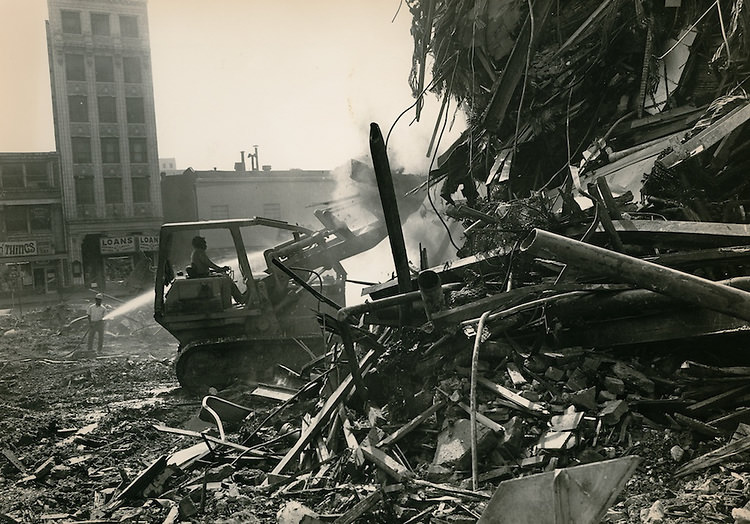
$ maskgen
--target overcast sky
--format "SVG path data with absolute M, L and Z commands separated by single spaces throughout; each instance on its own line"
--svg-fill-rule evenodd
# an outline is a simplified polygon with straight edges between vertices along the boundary
M 274 169 L 331 169 L 369 151 L 368 138 L 369 122 L 377 122 L 385 135 L 396 117 L 413 102 L 408 84 L 413 44 L 410 32 L 411 15 L 402 0 L 148 0 L 159 157 L 176 157 L 178 167 L 231 169 L 242 151 L 258 144 L 260 164 L 271 164 Z M 44 22 L 47 18 L 46 0 L 0 0 L 0 116 L 0 151 L 51 151 L 55 149 Z M 401 119 L 389 142 L 391 165 L 404 165 L 411 172 L 426 173 L 429 161 L 425 155 L 439 107 L 438 101 L 429 98 L 422 120 L 410 126 L 414 111 Z M 444 150 L 461 130 L 456 128 L 441 144 Z

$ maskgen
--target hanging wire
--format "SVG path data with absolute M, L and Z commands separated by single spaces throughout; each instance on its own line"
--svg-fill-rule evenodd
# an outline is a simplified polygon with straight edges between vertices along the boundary
M 531 0 L 527 0 L 529 10 L 530 24 L 530 34 L 527 48 L 525 66 L 524 76 L 517 114 L 513 145 L 513 149 L 514 153 L 517 152 L 517 144 L 521 113 L 527 85 L 528 77 L 528 73 L 531 57 L 531 53 L 535 28 L 535 20 L 533 12 L 533 6 Z
M 655 56 L 656 60 L 661 60 L 664 58 L 674 50 L 700 22 L 711 10 L 715 6 L 719 6 L 719 0 L 715 0 L 708 8 L 685 32 L 682 37 L 680 37 L 674 45 L 668 49 L 665 53 L 660 56 L 656 57 Z M 720 10 L 718 15 L 721 16 Z M 723 25 L 722 28 L 723 31 Z

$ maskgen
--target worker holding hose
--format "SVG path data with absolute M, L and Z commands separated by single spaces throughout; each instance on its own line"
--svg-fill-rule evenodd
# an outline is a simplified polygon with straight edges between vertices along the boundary
M 88 306 L 87 310 L 88 326 L 88 352 L 91 353 L 93 348 L 93 343 L 95 335 L 98 335 L 98 345 L 97 354 L 101 354 L 103 347 L 104 325 L 104 317 L 106 313 L 106 309 L 102 304 L 103 295 L 99 292 L 95 297 L 95 303 Z

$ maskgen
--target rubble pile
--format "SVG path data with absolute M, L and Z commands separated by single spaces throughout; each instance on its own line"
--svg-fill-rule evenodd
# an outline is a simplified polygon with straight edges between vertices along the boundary
M 325 316 L 326 353 L 300 370 L 283 369 L 285 386 L 238 384 L 225 391 L 201 392 L 198 430 L 154 418 L 147 435 L 161 443 L 144 468 L 108 480 L 92 505 L 59 518 L 100 521 L 329 522 L 750 522 L 750 407 L 750 366 L 746 352 L 750 314 L 750 234 L 746 214 L 750 101 L 745 94 L 748 10 L 741 0 L 694 1 L 582 0 L 571 2 L 411 0 L 415 55 L 412 83 L 416 97 L 431 89 L 444 100 L 436 138 L 455 101 L 469 114 L 469 128 L 440 158 L 428 185 L 439 186 L 449 217 L 465 226 L 458 260 L 366 288 L 370 300 Z M 388 169 L 381 138 L 371 143 L 376 176 Z M 407 263 L 392 243 L 396 272 Z M 382 201 L 385 217 L 393 216 L 394 202 Z M 7 522 L 20 520 L 6 511 Z

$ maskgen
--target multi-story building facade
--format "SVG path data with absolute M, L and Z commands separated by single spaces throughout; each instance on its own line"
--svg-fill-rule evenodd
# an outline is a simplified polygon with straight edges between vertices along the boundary
M 69 256 L 74 268 L 81 267 L 81 272 L 73 272 L 74 283 L 104 287 L 123 281 L 136 264 L 143 259 L 141 253 L 153 254 L 162 218 L 162 208 L 146 0 L 48 0 L 47 34 L 56 145 L 59 153 Z
M 65 230 L 62 207 L 63 201 L 58 153 L 0 153 L 0 296 L 5 298 L 15 294 L 50 293 L 70 284 L 72 267 L 68 264 Z

